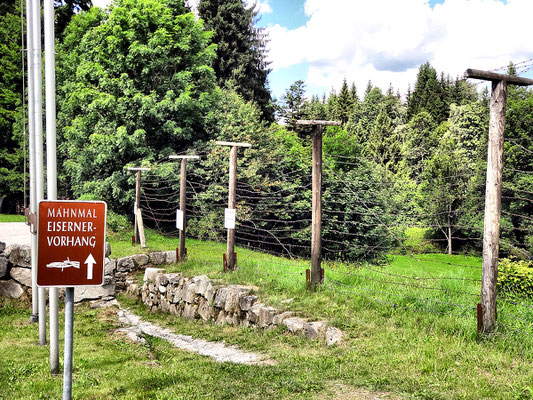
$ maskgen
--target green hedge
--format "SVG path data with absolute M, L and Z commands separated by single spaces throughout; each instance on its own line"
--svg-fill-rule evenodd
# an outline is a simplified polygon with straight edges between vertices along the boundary
M 501 292 L 506 292 L 515 294 L 520 296 L 533 297 L 533 264 L 530 262 L 522 260 L 505 259 L 501 259 L 498 268 L 498 290 Z

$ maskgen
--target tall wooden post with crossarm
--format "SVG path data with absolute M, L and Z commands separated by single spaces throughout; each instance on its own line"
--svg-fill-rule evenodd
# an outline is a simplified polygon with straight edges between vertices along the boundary
M 482 332 L 491 333 L 495 327 L 497 312 L 496 305 L 499 245 L 503 160 L 504 136 L 507 90 L 508 84 L 523 86 L 533 85 L 533 80 L 505 74 L 499 74 L 469 68 L 465 73 L 465 78 L 471 78 L 492 81 L 492 87 L 490 110 L 489 135 L 488 149 L 484 222 L 481 300 L 481 313 L 478 327 Z
M 321 251 L 322 215 L 322 127 L 326 126 L 341 125 L 341 122 L 337 121 L 307 120 L 297 120 L 296 125 L 309 125 L 313 126 L 312 139 L 312 227 L 311 250 L 311 285 L 316 285 L 322 283 L 323 279 L 321 264 Z

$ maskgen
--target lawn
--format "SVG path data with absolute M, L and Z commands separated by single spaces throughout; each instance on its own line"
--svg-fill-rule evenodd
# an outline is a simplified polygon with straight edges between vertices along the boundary
M 25 221 L 25 217 L 24 215 L 8 214 L 0 214 L 0 223 L 5 222 L 23 222 Z
M 393 398 L 424 399 L 529 399 L 533 397 L 533 351 L 531 302 L 513 300 L 501 301 L 499 305 L 499 331 L 490 337 L 477 335 L 474 307 L 479 300 L 480 259 L 475 257 L 428 254 L 418 256 L 396 255 L 389 257 L 389 262 L 378 266 L 325 263 L 326 283 L 316 291 L 305 290 L 305 270 L 310 264 L 301 260 L 288 260 L 238 247 L 238 271 L 223 274 L 221 262 L 225 244 L 187 240 L 189 260 L 183 264 L 167 266 L 168 271 L 180 271 L 188 275 L 203 274 L 227 282 L 253 285 L 262 302 L 283 309 L 290 309 L 307 318 L 327 320 L 345 332 L 344 345 L 329 348 L 320 342 L 302 340 L 280 329 L 264 330 L 219 326 L 184 320 L 163 314 L 150 314 L 132 298 L 122 295 L 119 302 L 147 319 L 169 327 L 178 333 L 234 344 L 244 349 L 265 354 L 276 362 L 271 366 L 243 366 L 215 363 L 209 359 L 172 348 L 166 342 L 150 338 L 145 346 L 133 343 L 113 332 L 118 325 L 115 310 L 93 310 L 84 305 L 77 307 L 75 320 L 74 397 L 86 399 L 291 399 L 366 398 L 346 395 L 364 388 L 371 392 L 386 392 Z M 50 377 L 47 372 L 47 348 L 37 346 L 37 326 L 28 324 L 30 311 L 27 305 L 12 301 L 0 308 L 0 381 L 0 398 L 59 398 L 61 391 L 61 377 Z M 109 235 L 114 256 L 140 252 L 131 242 L 118 244 L 120 237 Z M 147 242 L 159 249 L 173 249 L 178 241 L 149 232 Z

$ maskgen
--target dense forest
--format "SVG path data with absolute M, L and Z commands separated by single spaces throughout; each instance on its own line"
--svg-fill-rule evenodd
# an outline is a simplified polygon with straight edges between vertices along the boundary
M 449 253 L 481 250 L 488 122 L 490 94 L 473 83 L 439 72 L 427 62 L 419 67 L 417 78 L 407 93 L 400 93 L 391 86 L 383 90 L 369 82 L 364 91 L 344 80 L 337 91 L 307 99 L 304 81 L 295 81 L 277 102 L 268 89 L 265 35 L 256 25 L 257 15 L 240 0 L 200 0 L 198 20 L 182 0 L 115 0 L 107 11 L 88 6 L 89 2 L 60 3 L 57 25 L 57 97 L 59 197 L 64 198 L 98 198 L 106 201 L 115 214 L 128 214 L 133 202 L 133 175 L 124 168 L 133 165 L 159 165 L 161 177 L 179 173 L 165 163 L 172 153 L 201 153 L 203 161 L 192 167 L 198 181 L 206 185 L 198 190 L 190 231 L 198 237 L 220 238 L 220 232 L 210 228 L 216 223 L 214 213 L 201 212 L 202 202 L 222 202 L 226 195 L 227 152 L 214 144 L 214 140 L 252 142 L 252 148 L 239 157 L 239 218 L 243 227 L 254 227 L 242 241 L 265 249 L 294 255 L 305 254 L 310 232 L 310 133 L 294 124 L 297 119 L 321 119 L 342 121 L 342 126 L 330 127 L 324 132 L 324 199 L 327 216 L 324 224 L 325 256 L 355 259 L 376 258 L 385 251 L 400 246 L 407 227 L 422 227 L 432 246 Z M 533 91 L 511 86 L 508 92 L 502 225 L 503 251 L 518 256 L 530 256 L 533 246 Z M 20 2 L 11 0 L 1 5 L 0 23 L 2 54 L 0 86 L 0 197 L 23 198 L 24 156 Z M 275 209 L 281 203 L 290 204 L 290 209 Z M 507 73 L 517 73 L 510 62 Z

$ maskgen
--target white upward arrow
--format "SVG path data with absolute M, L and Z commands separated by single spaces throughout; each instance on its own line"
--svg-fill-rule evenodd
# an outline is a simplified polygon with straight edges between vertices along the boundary
M 93 279 L 93 266 L 96 262 L 96 261 L 92 255 L 92 253 L 91 252 L 85 261 L 84 264 L 87 264 L 87 279 L 89 280 Z

